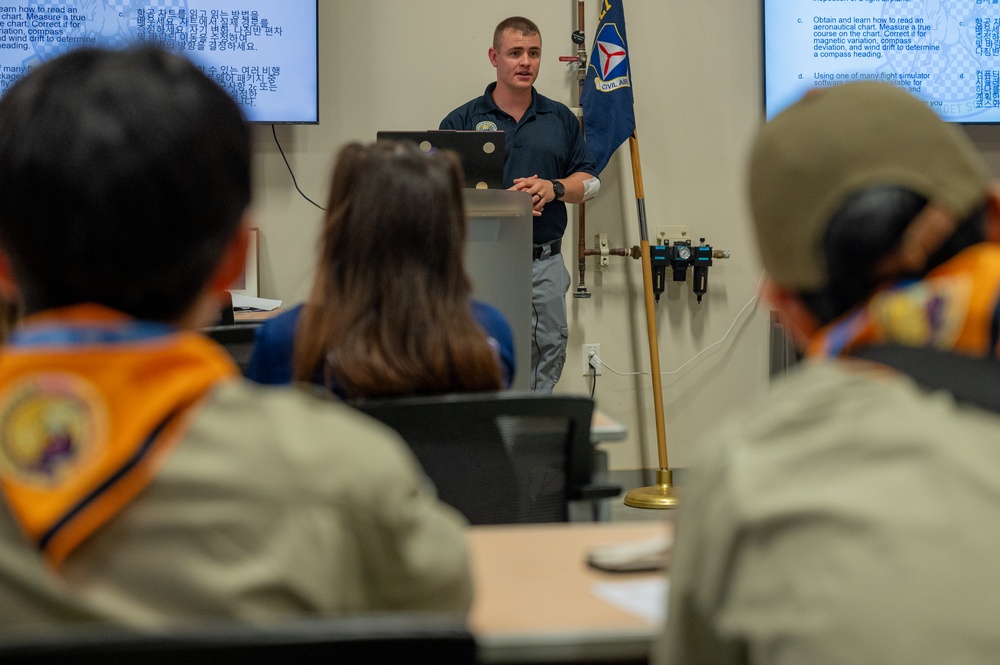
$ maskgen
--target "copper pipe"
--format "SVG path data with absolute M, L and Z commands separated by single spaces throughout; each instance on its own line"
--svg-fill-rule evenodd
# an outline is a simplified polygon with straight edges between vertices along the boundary
M 607 251 L 609 255 L 627 257 L 636 259 L 640 258 L 640 250 L 637 246 L 630 248 L 611 248 Z M 584 252 L 585 256 L 602 256 L 602 250 L 590 249 L 585 249 Z

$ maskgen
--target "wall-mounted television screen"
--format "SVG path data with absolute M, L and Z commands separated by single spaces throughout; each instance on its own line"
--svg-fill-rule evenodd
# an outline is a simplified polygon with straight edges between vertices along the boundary
M 0 93 L 31 68 L 70 49 L 82 46 L 102 46 L 120 48 L 139 42 L 153 42 L 191 58 L 236 99 L 250 121 L 262 123 L 318 123 L 318 0 L 0 0 Z
M 1000 123 L 1000 0 L 763 0 L 765 114 L 769 118 L 799 98 L 807 89 L 860 80 L 878 80 L 895 84 L 922 98 L 946 120 L 963 123 Z

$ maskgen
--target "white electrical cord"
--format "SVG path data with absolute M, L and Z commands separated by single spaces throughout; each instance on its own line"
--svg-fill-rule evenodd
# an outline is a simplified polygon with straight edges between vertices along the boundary
M 717 341 L 704 348 L 683 364 L 673 370 L 665 372 L 661 372 L 661 376 L 673 375 L 679 372 L 706 352 L 724 342 L 728 337 L 744 313 L 751 305 L 755 305 L 759 301 L 760 293 L 764 277 L 764 273 L 762 272 L 754 295 L 743 307 L 738 313 L 724 335 Z M 651 372 L 619 372 L 612 368 L 599 356 L 595 354 L 594 358 L 602 366 L 618 376 L 626 376 L 649 375 Z

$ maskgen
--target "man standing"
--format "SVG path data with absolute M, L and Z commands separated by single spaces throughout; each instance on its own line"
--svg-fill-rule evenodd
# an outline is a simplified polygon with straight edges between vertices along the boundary
M 564 363 L 568 329 L 565 297 L 571 280 L 561 255 L 561 241 L 567 225 L 566 203 L 578 204 L 593 197 L 599 188 L 596 165 L 588 154 L 578 120 L 569 108 L 537 93 L 533 86 L 538 75 L 542 44 L 538 26 L 524 17 L 509 17 L 497 25 L 488 55 L 497 72 L 497 81 L 487 86 L 485 93 L 450 113 L 440 124 L 440 129 L 502 131 L 506 133 L 504 185 L 513 190 L 526 192 L 531 196 L 535 218 L 533 233 L 533 265 L 531 385 L 533 391 L 551 392 L 560 377 Z
M 808 359 L 775 384 L 758 406 L 718 431 L 691 479 L 673 558 L 667 631 L 653 662 L 663 664 L 991 663 L 1000 651 L 995 609 L 1000 590 L 1000 531 L 993 527 L 1000 519 L 1000 401 L 997 397 L 1000 306 L 1000 191 L 991 182 L 985 165 L 961 129 L 944 123 L 921 99 L 886 83 L 859 82 L 813 91 L 761 128 L 749 165 L 751 211 L 767 279 L 766 294 Z

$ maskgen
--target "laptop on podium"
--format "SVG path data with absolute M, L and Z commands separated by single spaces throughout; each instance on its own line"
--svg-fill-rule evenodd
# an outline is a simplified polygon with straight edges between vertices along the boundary
M 503 189 L 503 173 L 505 150 L 505 133 L 500 131 L 432 130 L 425 131 L 377 131 L 377 140 L 393 140 L 414 142 L 424 151 L 435 149 L 448 149 L 458 154 L 464 170 L 466 187 L 478 189 Z

